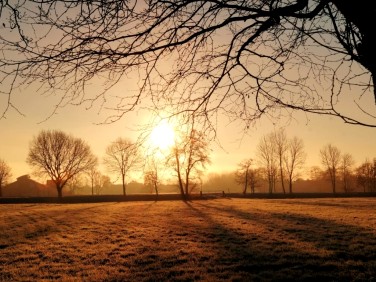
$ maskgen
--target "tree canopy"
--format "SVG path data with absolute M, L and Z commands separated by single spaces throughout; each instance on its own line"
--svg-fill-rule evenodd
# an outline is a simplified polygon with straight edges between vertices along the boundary
M 262 116 L 277 118 L 295 110 L 338 117 L 347 123 L 369 126 L 376 126 L 375 90 L 376 58 L 374 34 L 376 2 L 361 0 L 356 2 L 347 0 L 254 0 L 242 1 L 217 0 L 201 1 L 184 0 L 168 1 L 154 0 L 148 1 L 132 0 L 104 1 L 31 0 L 27 1 L 4 1 L 0 3 L 0 18 L 2 22 L 0 66 L 0 80 L 5 87 L 0 91 L 7 96 L 7 102 L 1 110 L 3 118 L 11 108 L 18 109 L 11 97 L 16 88 L 33 83 L 40 83 L 42 91 L 55 92 L 61 98 L 57 108 L 70 104 L 79 104 L 88 107 L 98 107 L 109 111 L 107 122 L 115 121 L 138 106 L 169 109 L 171 114 L 189 111 L 210 121 L 214 120 L 218 114 L 226 114 L 230 119 L 244 121 L 246 128 Z M 138 79 L 137 91 L 124 91 L 120 94 L 110 94 L 110 88 L 125 81 Z M 87 90 L 93 82 L 103 85 L 102 89 Z
M 89 145 L 80 138 L 76 138 L 59 130 L 42 130 L 38 135 L 34 137 L 30 145 L 29 151 L 27 159 L 27 163 L 33 167 L 37 175 L 46 175 L 55 183 L 59 198 L 62 198 L 62 191 L 64 187 L 68 182 L 81 173 L 87 172 L 97 165 L 98 160 L 93 154 Z

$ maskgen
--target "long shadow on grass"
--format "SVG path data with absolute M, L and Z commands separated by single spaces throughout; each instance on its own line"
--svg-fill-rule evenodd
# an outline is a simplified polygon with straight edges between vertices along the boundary
M 248 234 L 239 235 L 223 227 L 230 238 L 223 245 L 218 247 L 229 252 L 233 251 L 232 241 L 238 241 L 241 247 L 236 254 L 243 263 L 237 267 L 244 272 L 261 273 L 262 278 L 270 277 L 274 280 L 285 279 L 303 280 L 320 279 L 326 281 L 371 281 L 376 276 L 376 237 L 375 230 L 354 225 L 336 222 L 332 220 L 287 212 L 262 212 L 255 210 L 245 211 L 232 207 L 222 205 L 217 207 L 210 204 L 196 203 L 206 209 L 215 213 L 225 213 L 231 218 L 239 223 L 234 224 L 235 228 L 241 224 L 249 224 L 259 230 L 253 233 L 252 226 Z

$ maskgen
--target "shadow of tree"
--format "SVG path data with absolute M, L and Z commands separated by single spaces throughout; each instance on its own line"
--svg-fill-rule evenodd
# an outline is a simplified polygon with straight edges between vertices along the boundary
M 376 234 L 375 229 L 364 228 L 359 226 L 311 216 L 287 212 L 273 212 L 267 213 L 254 209 L 248 211 L 221 205 L 217 207 L 207 203 L 195 203 L 195 207 L 188 203 L 190 207 L 213 226 L 217 230 L 218 240 L 216 240 L 217 261 L 219 265 L 227 264 L 224 258 L 229 261 L 234 270 L 241 275 L 242 279 L 279 280 L 286 280 L 303 281 L 307 280 L 340 281 L 372 281 L 376 274 Z M 233 222 L 225 221 L 219 222 L 217 215 L 213 219 L 213 214 L 224 214 Z M 241 228 L 250 232 L 244 233 L 238 228 L 242 225 L 248 225 L 248 228 Z

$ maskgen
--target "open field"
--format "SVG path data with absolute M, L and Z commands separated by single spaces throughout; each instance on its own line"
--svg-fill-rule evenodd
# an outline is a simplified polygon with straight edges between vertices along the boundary
M 246 199 L 225 198 L 212 200 L 178 201 L 140 201 L 68 204 L 0 204 L 0 281 L 48 281 L 52 280 L 67 281 L 275 281 L 279 280 L 310 281 L 376 281 L 376 198 L 267 199 Z

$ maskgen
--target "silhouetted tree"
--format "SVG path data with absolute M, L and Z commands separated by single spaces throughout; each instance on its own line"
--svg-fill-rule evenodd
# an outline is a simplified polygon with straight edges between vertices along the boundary
M 144 174 L 144 185 L 148 187 L 151 187 L 153 191 L 154 190 L 156 195 L 158 196 L 159 195 L 158 188 L 159 181 L 158 180 L 158 175 L 157 171 L 146 171 Z
M 358 184 L 362 187 L 364 192 L 376 192 L 376 158 L 375 158 L 371 161 L 367 160 L 356 169 L 356 175 Z
M 12 175 L 11 173 L 11 169 L 7 163 L 4 160 L 0 159 L 0 197 L 2 197 L 2 190 L 3 188 L 7 183 Z
M 101 174 L 98 170 L 97 167 L 94 167 L 88 171 L 87 174 L 89 178 L 91 189 L 91 194 L 94 195 L 94 188 L 97 184 L 98 183 L 101 176 Z
M 336 185 L 337 171 L 338 171 L 341 159 L 341 154 L 339 149 L 333 145 L 329 144 L 325 146 L 320 150 L 321 161 L 324 166 L 329 174 L 332 186 L 332 189 L 333 193 L 336 193 Z
M 235 173 L 235 179 L 237 183 L 243 186 L 243 189 L 242 193 L 246 195 L 248 187 L 250 188 L 252 194 L 254 194 L 257 183 L 257 170 L 250 167 L 254 164 L 254 159 L 247 159 L 239 163 L 237 171 Z
M 2 52 L 0 60 L 1 69 L 2 93 L 9 96 L 8 103 L 1 110 L 4 114 L 15 105 L 11 96 L 15 88 L 37 82 L 62 94 L 61 102 L 57 107 L 70 103 L 90 105 L 109 103 L 116 114 L 109 116 L 109 121 L 116 120 L 135 108 L 146 96 L 151 98 L 156 108 L 175 106 L 175 113 L 183 109 L 198 113 L 208 118 L 213 117 L 213 111 L 225 112 L 229 116 L 243 120 L 247 126 L 260 116 L 279 117 L 282 109 L 301 110 L 311 113 L 336 116 L 348 123 L 375 126 L 375 119 L 370 115 L 358 120 L 356 111 L 360 106 L 367 115 L 369 100 L 360 98 L 375 96 L 376 58 L 374 34 L 376 2 L 362 0 L 356 3 L 346 0 L 273 0 L 226 1 L 222 0 L 197 1 L 187 0 L 164 1 L 118 0 L 110 1 L 31 0 L 27 1 L 0 1 L 1 20 L 3 24 L 0 45 Z M 105 92 L 118 82 L 135 74 L 140 77 L 140 92 L 120 95 L 109 99 Z M 353 103 L 352 111 L 347 111 L 339 101 L 349 92 L 350 86 Z M 85 91 L 90 83 L 99 79 L 104 80 L 105 89 Z
M 126 183 L 125 179 L 131 169 L 138 169 L 141 164 L 141 160 L 139 152 L 139 146 L 135 143 L 131 142 L 130 140 L 119 137 L 106 148 L 106 153 L 104 158 L 104 162 L 110 172 L 114 173 L 119 174 L 121 178 L 123 191 L 123 195 L 126 196 Z
M 342 176 L 343 186 L 344 192 L 351 192 L 352 190 L 352 188 L 350 184 L 352 172 L 352 168 L 355 162 L 351 154 L 347 153 L 343 154 L 342 153 L 340 167 Z
M 82 139 L 76 138 L 61 131 L 57 130 L 42 130 L 31 142 L 27 159 L 27 163 L 33 167 L 38 175 L 46 175 L 53 181 L 56 186 L 59 198 L 62 198 L 62 191 L 67 182 L 77 175 L 87 171 L 97 164 L 97 158 L 93 155 L 89 146 Z
M 285 186 L 285 182 L 284 184 L 285 178 L 284 174 L 285 170 L 284 163 L 284 159 L 286 158 L 286 154 L 288 147 L 288 141 L 285 130 L 284 129 L 280 129 L 278 130 L 273 132 L 271 136 L 273 142 L 275 147 L 275 151 L 278 162 L 279 168 L 279 173 L 281 184 L 282 190 L 284 194 L 286 193 Z
M 144 185 L 147 186 L 151 187 L 151 189 L 156 193 L 157 197 L 159 193 L 158 188 L 159 183 L 160 185 L 161 171 L 164 171 L 163 167 L 165 166 L 166 159 L 168 154 L 168 150 L 172 149 L 170 148 L 163 148 L 163 150 L 160 148 L 152 148 L 152 150 L 147 154 L 146 159 L 145 169 L 144 176 Z
M 257 149 L 257 155 L 260 162 L 265 169 L 266 175 L 268 181 L 269 193 L 275 192 L 275 186 L 277 178 L 277 165 L 276 148 L 275 143 L 273 139 L 273 133 L 269 133 L 271 134 L 264 135 L 259 142 Z
M 102 193 L 102 191 L 107 189 L 110 188 L 112 184 L 109 176 L 99 173 L 98 177 L 95 179 L 94 190 L 95 194 L 98 195 Z
M 293 182 L 296 178 L 298 174 L 297 171 L 300 168 L 304 165 L 306 158 L 306 154 L 304 150 L 304 145 L 303 140 L 296 137 L 291 138 L 293 139 L 288 140 L 287 148 L 286 152 L 284 156 L 284 163 L 285 165 L 288 178 L 289 188 L 289 193 L 291 194 L 293 190 L 292 191 Z
M 175 140 L 175 144 L 172 149 L 170 154 L 167 159 L 167 165 L 171 167 L 175 172 L 178 179 L 178 184 L 181 195 L 184 199 L 188 199 L 190 192 L 195 187 L 195 180 L 199 179 L 201 169 L 204 169 L 207 164 L 210 163 L 209 152 L 209 143 L 205 134 L 195 129 L 195 122 L 194 119 L 192 121 L 188 121 L 185 125 L 180 127 L 180 131 L 178 128 L 175 133 L 179 136 Z

